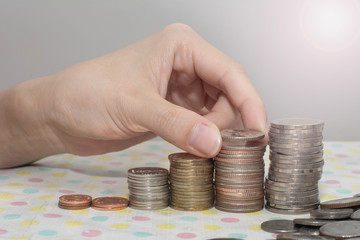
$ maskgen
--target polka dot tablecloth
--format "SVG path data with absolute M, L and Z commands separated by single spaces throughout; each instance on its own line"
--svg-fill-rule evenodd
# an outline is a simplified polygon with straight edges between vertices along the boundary
M 127 239 L 153 239 L 205 239 L 219 237 L 250 239 L 269 239 L 274 238 L 273 234 L 265 232 L 260 229 L 260 224 L 264 221 L 272 219 L 292 219 L 298 217 L 307 217 L 308 214 L 295 216 L 270 213 L 266 210 L 245 214 L 236 214 L 224 212 L 214 209 L 198 212 L 191 212 L 179 211 L 168 208 L 156 211 L 144 211 L 128 208 L 124 210 L 111 212 L 99 211 L 90 208 L 83 210 L 65 210 L 57 207 L 59 195 L 73 193 L 89 194 L 93 197 L 108 196 L 127 196 L 127 169 L 132 167 L 149 166 L 169 167 L 167 156 L 171 153 L 181 151 L 170 144 L 160 139 L 155 139 L 120 152 L 112 153 L 98 156 L 82 157 L 66 154 L 48 157 L 29 166 L 19 168 L 0 170 L 0 239 L 26 240 L 31 239 Z M 360 142 L 325 142 L 325 164 L 322 178 L 319 183 L 321 201 L 351 196 L 356 193 L 360 192 Z M 270 163 L 266 152 L 265 158 L 266 166 Z

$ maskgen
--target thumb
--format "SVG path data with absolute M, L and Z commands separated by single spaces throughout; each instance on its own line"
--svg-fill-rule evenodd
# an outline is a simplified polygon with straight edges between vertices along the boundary
M 152 105 L 143 107 L 144 111 L 141 111 L 140 121 L 143 126 L 171 143 L 184 150 L 193 154 L 204 157 L 213 157 L 219 152 L 222 142 L 220 132 L 216 125 L 202 116 L 194 112 L 171 103 L 159 96 L 158 96 L 150 101 L 146 101 L 145 105 L 151 104 Z

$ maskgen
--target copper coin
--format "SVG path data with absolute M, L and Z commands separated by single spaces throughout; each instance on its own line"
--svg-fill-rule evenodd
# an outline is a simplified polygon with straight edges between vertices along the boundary
M 109 211 L 114 210 L 120 210 L 126 208 L 128 205 L 128 201 L 126 198 L 118 197 L 98 197 L 100 198 L 95 198 L 92 203 L 92 208 L 99 210 Z
M 88 195 L 80 194 L 67 194 L 69 195 L 64 195 L 59 197 L 59 204 L 63 206 L 70 206 L 68 207 L 75 206 L 84 206 L 91 205 L 92 197 Z
M 63 209 L 72 210 L 79 210 L 88 208 L 92 205 L 88 204 L 90 205 L 78 206 L 70 206 L 58 204 L 58 207 Z

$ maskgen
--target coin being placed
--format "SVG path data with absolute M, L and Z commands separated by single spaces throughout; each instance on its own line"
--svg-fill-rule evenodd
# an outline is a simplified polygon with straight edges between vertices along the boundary
M 128 204 L 128 200 L 126 198 L 118 197 L 98 197 L 100 198 L 95 198 L 92 202 L 92 208 L 98 210 L 106 211 L 121 210 L 127 208 Z
M 339 221 L 331 223 L 329 223 L 325 225 L 320 228 L 320 234 L 326 236 L 333 237 L 337 239 L 342 239 L 360 237 L 360 221 L 355 221 L 352 220 L 348 221 Z
M 58 206 L 61 208 L 71 210 L 76 210 L 85 209 L 91 206 L 92 198 L 91 196 L 82 194 L 67 194 L 69 195 L 64 195 L 59 197 L 59 201 Z
M 225 129 L 221 131 L 221 135 L 224 141 L 253 141 L 258 140 L 264 138 L 265 134 L 257 130 L 251 129 Z
M 270 220 L 262 223 L 261 226 L 262 230 L 272 233 L 284 233 L 297 232 L 297 229 L 294 224 L 292 220 Z
M 295 233 L 291 233 L 281 234 L 277 235 L 277 240 L 335 240 L 335 238 L 332 238 L 323 236 L 313 235 L 304 233 L 300 233 L 299 232 Z
M 323 208 L 344 208 L 360 206 L 360 197 L 352 197 L 348 198 L 344 198 L 332 200 L 327 201 L 320 203 L 320 207 Z
M 336 219 L 344 219 L 349 218 L 354 211 L 350 208 L 342 208 L 340 209 L 315 209 L 311 211 L 310 212 L 310 216 L 317 219 L 329 219 L 327 220 Z

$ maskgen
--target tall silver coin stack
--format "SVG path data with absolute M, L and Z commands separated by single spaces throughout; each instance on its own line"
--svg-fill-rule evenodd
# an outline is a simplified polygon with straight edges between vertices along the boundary
M 153 210 L 162 209 L 168 207 L 169 203 L 170 192 L 168 180 L 168 170 L 163 168 L 155 167 L 139 167 L 137 168 L 133 168 L 128 170 L 128 177 L 129 201 L 129 205 L 131 208 L 143 210 Z
M 299 214 L 308 212 L 313 209 L 318 207 L 319 203 L 318 182 L 322 174 L 322 169 L 324 164 L 323 155 L 322 130 L 323 132 L 324 122 L 319 120 L 296 118 L 290 119 L 283 119 L 272 121 L 269 129 L 270 163 L 269 169 L 265 185 L 265 191 L 266 207 L 269 211 L 284 214 Z
M 264 203 L 264 163 L 263 156 L 266 148 L 266 144 L 258 140 L 264 138 L 264 134 L 258 131 L 247 129 L 243 130 L 231 129 L 221 131 L 223 142 L 222 148 L 219 153 L 215 158 L 215 184 L 216 196 L 215 207 L 220 210 L 235 213 L 254 212 L 263 209 Z
M 169 154 L 170 166 L 170 188 L 171 190 L 170 207 L 178 210 L 189 211 L 202 211 L 213 207 L 214 198 L 213 179 L 213 170 L 214 172 L 213 161 L 211 158 L 204 158 L 193 155 L 189 153 L 184 152 L 182 153 Z

